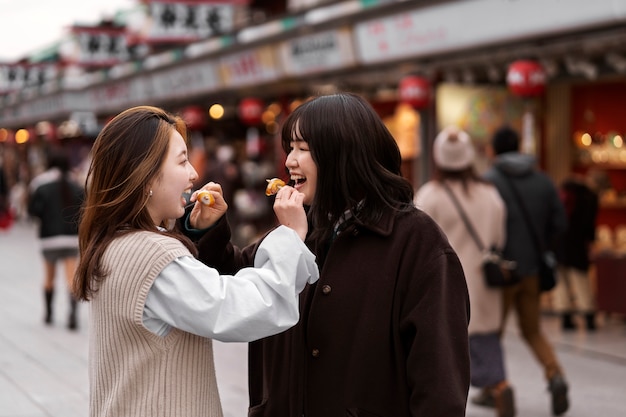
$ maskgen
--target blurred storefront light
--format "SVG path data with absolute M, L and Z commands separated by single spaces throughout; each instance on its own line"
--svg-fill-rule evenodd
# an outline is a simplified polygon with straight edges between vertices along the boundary
M 213 104 L 209 109 L 209 114 L 211 118 L 217 120 L 221 119 L 224 115 L 225 111 L 223 106 L 219 104 Z
M 28 142 L 30 135 L 27 129 L 20 129 L 16 131 L 15 135 L 15 139 L 16 143 L 20 144 Z

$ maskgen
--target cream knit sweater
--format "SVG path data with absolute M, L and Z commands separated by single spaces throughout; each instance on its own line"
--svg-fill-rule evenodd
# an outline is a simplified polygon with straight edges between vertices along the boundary
M 177 257 L 191 254 L 178 240 L 152 232 L 137 232 L 115 239 L 107 249 L 103 258 L 103 265 L 108 274 L 91 302 L 89 370 L 90 390 L 90 416 L 98 417 L 222 417 L 222 411 L 216 382 L 211 339 L 200 337 L 174 328 L 166 337 L 158 337 L 142 325 L 142 314 L 147 294 L 154 280 L 164 267 Z

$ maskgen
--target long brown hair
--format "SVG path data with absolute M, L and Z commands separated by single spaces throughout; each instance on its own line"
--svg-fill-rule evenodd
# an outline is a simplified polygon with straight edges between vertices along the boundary
M 170 136 L 174 128 L 186 139 L 186 126 L 181 118 L 170 114 L 159 108 L 148 106 L 139 106 L 124 111 L 111 120 L 103 129 L 96 139 L 92 151 L 92 159 L 86 179 L 86 198 L 82 208 L 79 236 L 80 261 L 74 277 L 73 294 L 79 299 L 88 301 L 97 290 L 97 283 L 102 281 L 107 274 L 100 263 L 106 249 L 114 238 L 124 234 L 143 230 L 158 231 L 146 208 L 149 191 L 148 184 L 161 175 L 161 167 L 168 151 Z M 196 249 L 191 242 L 177 231 L 162 232 L 179 238 L 194 254 Z

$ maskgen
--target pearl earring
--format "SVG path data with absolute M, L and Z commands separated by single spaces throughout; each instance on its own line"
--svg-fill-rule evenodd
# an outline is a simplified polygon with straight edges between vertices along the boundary
M 151 190 L 149 190 L 149 197 L 152 197 L 153 193 L 153 191 Z

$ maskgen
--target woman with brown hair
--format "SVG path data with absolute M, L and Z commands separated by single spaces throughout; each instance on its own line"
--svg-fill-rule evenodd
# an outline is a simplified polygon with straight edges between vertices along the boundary
M 184 195 L 190 192 L 198 175 L 188 160 L 185 126 L 183 120 L 155 107 L 141 106 L 125 110 L 106 125 L 94 143 L 91 164 L 86 178 L 87 192 L 79 229 L 80 261 L 74 283 L 75 296 L 90 303 L 90 416 L 222 416 L 215 376 L 211 338 L 227 341 L 249 341 L 281 332 L 295 324 L 299 317 L 297 298 L 304 285 L 317 279 L 318 271 L 312 254 L 302 242 L 308 228 L 301 193 L 294 192 L 289 200 L 275 204 L 274 209 L 283 226 L 270 233 L 254 260 L 254 267 L 226 276 L 196 260 L 196 247 L 174 227 L 176 219 L 184 215 L 187 202 Z M 215 198 L 212 206 L 196 201 L 197 191 L 190 196 L 195 205 L 186 219 L 187 231 L 200 235 L 225 213 L 227 208 L 219 184 L 209 183 L 203 187 Z

